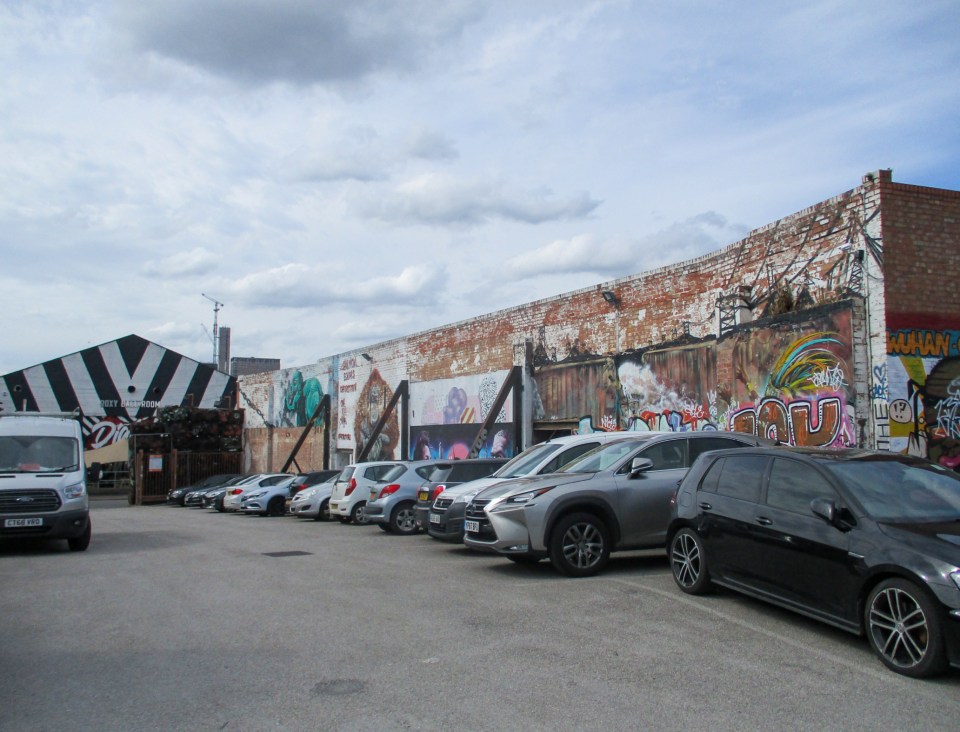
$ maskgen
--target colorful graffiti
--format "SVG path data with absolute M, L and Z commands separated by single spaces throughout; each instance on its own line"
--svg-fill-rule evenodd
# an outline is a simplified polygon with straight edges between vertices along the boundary
M 717 391 L 707 391 L 706 401 L 687 393 L 687 385 L 683 384 L 679 391 L 664 383 L 650 365 L 627 361 L 620 366 L 619 373 L 622 398 L 621 409 L 624 414 L 621 427 L 628 431 L 678 431 L 718 430 L 716 419 L 717 411 Z
M 902 329 L 888 332 L 888 354 L 898 356 L 913 356 L 925 358 L 944 358 L 960 356 L 960 330 L 918 329 Z
M 396 450 L 399 440 L 399 426 L 395 415 L 388 419 L 380 433 L 374 437 L 373 432 L 381 416 L 386 410 L 393 397 L 393 390 L 380 374 L 376 368 L 372 372 L 361 392 L 357 401 L 354 423 L 354 437 L 358 452 L 363 450 L 372 439 L 373 441 L 365 459 L 371 461 L 396 459 Z
M 90 450 L 101 448 L 128 438 L 130 434 L 129 422 L 119 417 L 84 417 L 82 423 L 84 435 L 85 449 Z
M 305 378 L 300 370 L 295 370 L 282 388 L 283 398 L 283 404 L 278 426 L 305 426 L 315 411 L 323 396 L 323 390 L 317 377 Z
M 761 341 L 742 344 L 737 355 L 739 381 L 747 398 L 741 403 L 731 405 L 727 419 L 728 429 L 755 434 L 785 444 L 816 447 L 845 447 L 857 444 L 852 407 L 848 406 L 850 387 L 847 361 L 850 356 L 849 339 L 834 331 L 816 330 L 786 342 L 782 347 L 776 333 L 767 333 Z M 835 314 L 836 323 L 844 327 L 848 322 L 847 314 Z
M 410 459 L 466 459 L 470 457 L 470 450 L 478 431 L 477 425 L 450 424 L 432 426 L 428 428 L 418 429 L 414 432 L 410 452 Z M 498 424 L 479 451 L 478 457 L 508 458 L 513 456 L 513 436 L 514 424 Z

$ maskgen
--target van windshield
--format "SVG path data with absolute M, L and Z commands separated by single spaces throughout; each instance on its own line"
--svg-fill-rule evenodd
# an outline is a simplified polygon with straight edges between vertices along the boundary
M 52 472 L 75 471 L 79 469 L 79 453 L 77 440 L 70 437 L 15 435 L 17 436 L 0 436 L 0 472 Z

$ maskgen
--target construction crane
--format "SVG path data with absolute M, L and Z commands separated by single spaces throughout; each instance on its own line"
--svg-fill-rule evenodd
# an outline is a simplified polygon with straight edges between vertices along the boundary
M 218 335 L 218 315 L 219 311 L 225 304 L 203 293 L 201 293 L 203 297 L 214 304 L 214 314 L 212 340 L 213 342 L 213 354 L 212 363 L 215 369 L 219 368 L 218 351 L 219 346 Z

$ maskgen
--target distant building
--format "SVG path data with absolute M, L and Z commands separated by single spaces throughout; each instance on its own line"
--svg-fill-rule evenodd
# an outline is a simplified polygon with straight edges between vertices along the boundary
M 230 373 L 230 351 L 231 329 L 226 326 L 220 326 L 218 332 L 218 362 L 216 366 L 218 370 L 226 373 Z
M 130 424 L 154 417 L 162 407 L 190 407 L 202 409 L 230 408 L 236 404 L 236 379 L 206 364 L 195 361 L 136 335 L 131 335 L 14 372 L 0 376 L 0 411 L 81 412 L 87 449 L 100 448 L 127 437 Z
M 233 376 L 248 375 L 281 370 L 280 359 L 247 357 L 234 357 L 230 359 L 230 369 L 229 373 Z

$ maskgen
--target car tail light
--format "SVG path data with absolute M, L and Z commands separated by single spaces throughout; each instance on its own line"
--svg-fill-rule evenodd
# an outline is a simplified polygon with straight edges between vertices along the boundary
M 237 488 L 230 491 L 230 495 L 238 495 L 243 493 L 243 489 L 242 489 Z
M 354 491 L 357 486 L 357 482 L 355 478 L 351 478 L 350 482 L 345 492 L 345 495 L 348 496 Z
M 441 493 L 445 490 L 445 485 L 437 485 L 433 490 L 431 496 L 431 501 L 436 499 L 439 495 Z
M 377 497 L 381 499 L 396 492 L 400 488 L 400 484 L 389 484 L 382 489 Z

